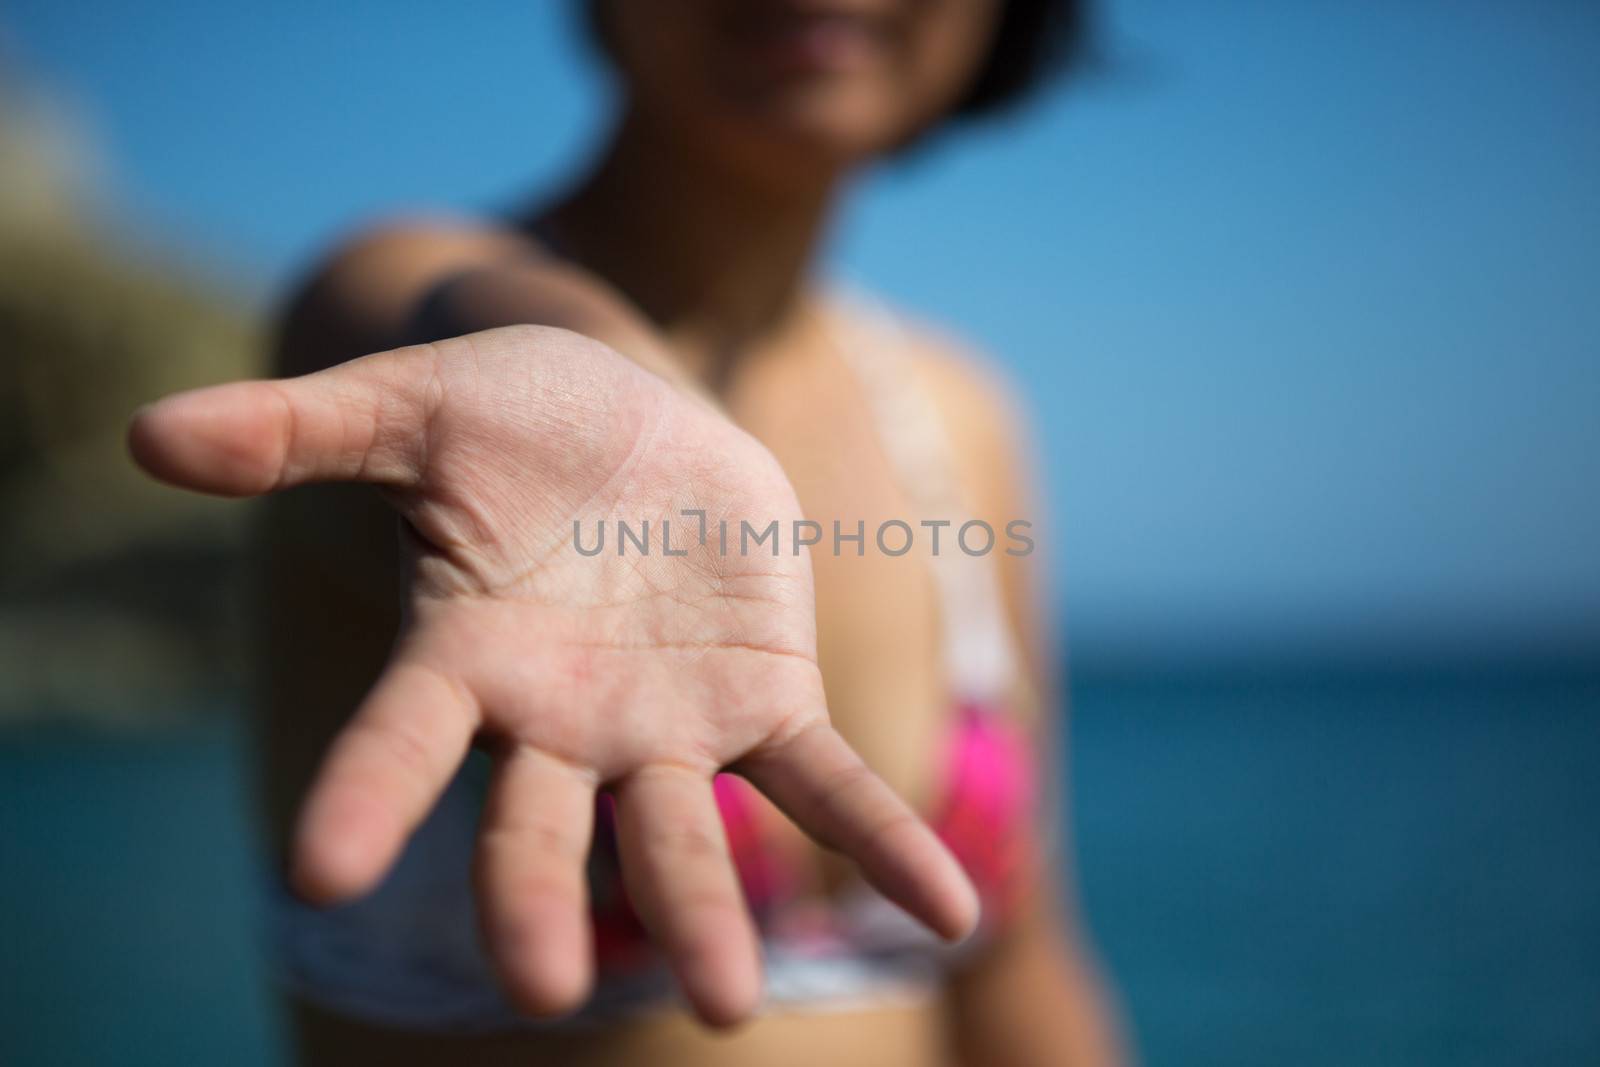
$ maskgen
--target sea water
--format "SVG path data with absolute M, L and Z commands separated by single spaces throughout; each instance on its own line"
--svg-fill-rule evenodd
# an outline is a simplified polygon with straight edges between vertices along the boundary
M 1084 916 L 1147 1065 L 1600 1064 L 1600 676 L 1390 674 L 1172 677 L 1088 681 L 1075 688 L 1070 732 L 1071 818 Z M 148 735 L 0 732 L 0 1064 L 282 1064 L 287 1045 L 263 970 L 251 903 L 259 879 L 246 798 L 241 732 L 233 715 L 217 713 Z

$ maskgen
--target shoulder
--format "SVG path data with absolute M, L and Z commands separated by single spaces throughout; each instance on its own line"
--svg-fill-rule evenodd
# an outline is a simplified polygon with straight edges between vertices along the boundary
M 393 218 L 369 223 L 336 240 L 302 277 L 279 313 L 278 369 L 282 373 L 300 373 L 394 344 L 417 306 L 431 288 L 447 276 L 532 250 L 532 243 L 514 232 L 479 221 L 440 215 Z
M 367 224 L 335 242 L 309 273 L 301 290 L 354 300 L 392 300 L 436 280 L 441 273 L 471 267 L 533 250 L 533 242 L 509 229 L 474 220 L 444 216 L 401 217 Z

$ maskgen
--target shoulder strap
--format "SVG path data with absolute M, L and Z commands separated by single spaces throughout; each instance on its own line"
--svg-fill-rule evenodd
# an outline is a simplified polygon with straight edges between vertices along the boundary
M 960 701 L 983 705 L 1000 704 L 1016 690 L 1019 659 L 1003 603 L 992 552 L 1004 550 L 999 530 L 989 554 L 972 556 L 963 551 L 957 538 L 961 526 L 975 517 L 956 476 L 951 443 L 945 423 L 914 362 L 909 330 L 898 314 L 877 299 L 849 290 L 837 294 L 827 321 L 840 354 L 859 379 L 876 424 L 879 437 L 899 481 L 923 519 L 950 521 L 940 534 L 938 557 L 930 559 L 940 594 L 945 667 L 953 695 Z M 967 542 L 977 547 L 987 539 L 975 529 Z M 917 529 L 918 541 L 923 542 L 929 531 Z

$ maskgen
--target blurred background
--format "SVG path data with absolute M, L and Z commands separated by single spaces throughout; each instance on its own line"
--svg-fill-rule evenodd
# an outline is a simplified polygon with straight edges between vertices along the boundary
M 1148 1064 L 1600 1063 L 1600 62 L 1600 6 L 1556 1 L 1115 0 L 1101 6 L 1101 64 L 1013 120 L 954 134 L 864 184 L 831 253 L 835 270 L 978 338 L 1024 387 L 1039 426 L 1072 672 L 1071 799 L 1085 909 Z M 427 205 L 493 212 L 553 188 L 594 147 L 610 91 L 578 40 L 572 3 L 389 4 L 11 3 L 0 14 L 0 1064 L 279 1063 L 285 1050 L 251 915 L 256 871 L 240 727 L 242 509 L 145 486 L 121 456 L 121 424 L 131 408 L 168 390 L 252 374 L 273 302 L 317 250 L 363 220 Z

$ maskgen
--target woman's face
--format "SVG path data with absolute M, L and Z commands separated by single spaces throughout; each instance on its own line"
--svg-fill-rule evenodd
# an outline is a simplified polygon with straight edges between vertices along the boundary
M 597 0 L 605 40 L 637 107 L 698 142 L 777 162 L 847 165 L 899 145 L 946 112 L 974 78 L 995 31 L 1004 0 Z

